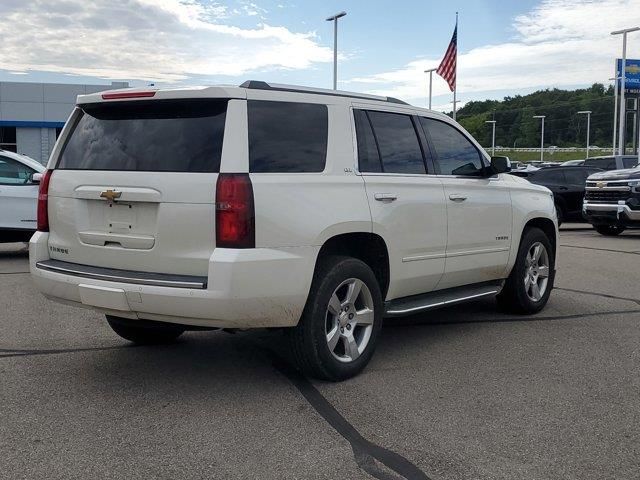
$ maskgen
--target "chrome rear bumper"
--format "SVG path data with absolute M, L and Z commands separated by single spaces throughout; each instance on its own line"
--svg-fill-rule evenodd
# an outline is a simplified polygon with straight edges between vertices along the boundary
M 119 282 L 132 284 L 180 288 L 206 289 L 207 285 L 207 278 L 203 277 L 176 275 L 105 268 L 78 264 L 55 260 L 46 260 L 35 263 L 37 268 L 53 272 L 85 278 L 107 281 Z

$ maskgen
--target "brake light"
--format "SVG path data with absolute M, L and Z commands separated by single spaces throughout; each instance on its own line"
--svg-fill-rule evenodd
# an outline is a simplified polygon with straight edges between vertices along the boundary
M 251 181 L 248 174 L 222 174 L 218 176 L 216 188 L 216 246 L 224 248 L 255 248 L 255 222 L 254 199 Z
M 155 95 L 156 91 L 128 91 L 124 92 L 103 93 L 102 98 L 106 100 L 115 99 L 143 98 L 152 97 Z
M 48 232 L 49 230 L 48 207 L 48 193 L 49 185 L 53 170 L 46 170 L 40 181 L 37 206 L 37 231 Z

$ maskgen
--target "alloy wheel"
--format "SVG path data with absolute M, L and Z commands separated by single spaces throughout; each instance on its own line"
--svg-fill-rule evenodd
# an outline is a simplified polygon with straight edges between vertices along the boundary
M 367 346 L 371 337 L 374 321 L 374 307 L 372 295 L 366 284 L 357 278 L 349 278 L 341 283 L 334 291 L 330 298 L 326 313 L 325 327 L 326 339 L 329 350 L 336 359 L 346 363 L 354 361 L 363 353 Z
M 532 301 L 537 302 L 541 300 L 546 291 L 548 284 L 550 269 L 549 256 L 546 247 L 540 242 L 535 242 L 529 249 L 525 262 L 525 269 L 524 284 L 527 295 Z

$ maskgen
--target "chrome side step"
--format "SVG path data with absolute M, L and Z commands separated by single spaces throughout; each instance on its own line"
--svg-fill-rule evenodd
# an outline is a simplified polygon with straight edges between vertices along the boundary
M 433 309 L 486 297 L 497 295 L 502 289 L 505 281 L 497 281 L 466 286 L 431 292 L 424 294 L 401 298 L 385 302 L 385 317 L 398 317 L 412 314 L 431 309 Z

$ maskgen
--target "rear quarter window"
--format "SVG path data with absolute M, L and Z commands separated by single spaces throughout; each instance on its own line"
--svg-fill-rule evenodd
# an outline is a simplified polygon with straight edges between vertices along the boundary
M 57 167 L 61 169 L 141 171 L 194 172 L 219 172 L 224 132 L 227 104 L 226 100 L 174 100 L 101 103 L 82 106 L 82 114 L 77 120 L 62 150 Z
M 328 122 L 327 105 L 304 103 L 248 100 L 249 169 L 252 173 L 322 172 L 325 167 L 327 152 Z

